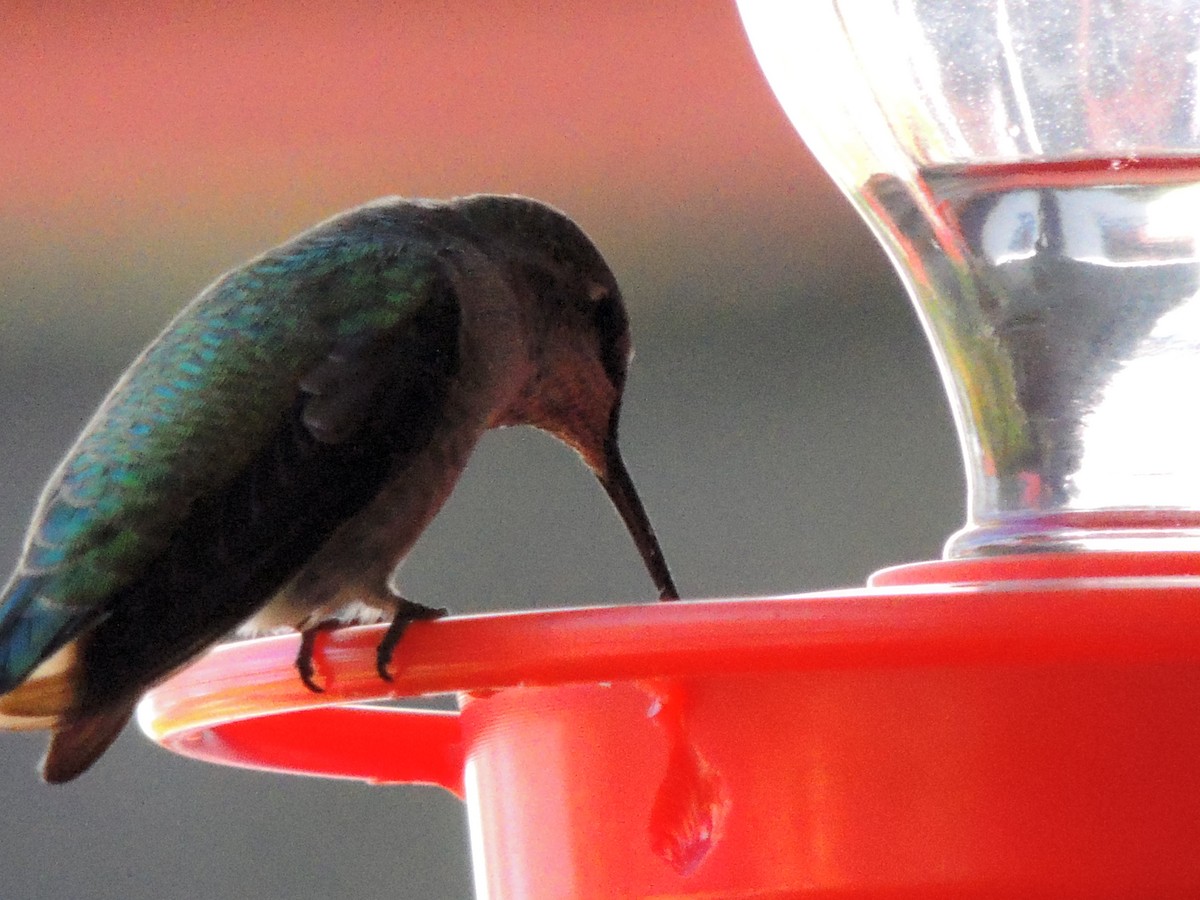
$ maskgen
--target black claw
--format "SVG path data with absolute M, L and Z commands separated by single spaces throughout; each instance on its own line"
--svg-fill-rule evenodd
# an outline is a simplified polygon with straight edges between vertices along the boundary
M 301 641 L 295 664 L 303 684 L 311 691 L 318 694 L 324 693 L 325 689 L 317 684 L 314 679 L 315 673 L 314 656 L 316 637 L 321 632 L 333 630 L 341 624 L 336 620 L 323 620 L 315 625 L 304 628 L 301 632 Z
M 430 607 L 401 598 L 397 602 L 397 610 L 383 638 L 377 648 L 376 661 L 376 669 L 381 679 L 389 683 L 394 681 L 389 669 L 393 654 L 409 625 L 415 621 L 436 619 L 449 614 L 447 609 Z

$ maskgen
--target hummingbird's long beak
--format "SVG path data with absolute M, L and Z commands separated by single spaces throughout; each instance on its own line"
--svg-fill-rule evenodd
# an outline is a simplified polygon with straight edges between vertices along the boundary
M 630 533 L 660 594 L 659 600 L 677 600 L 679 595 L 650 522 L 619 452 L 614 429 L 613 433 L 605 443 L 603 467 L 595 467 L 596 474 Z

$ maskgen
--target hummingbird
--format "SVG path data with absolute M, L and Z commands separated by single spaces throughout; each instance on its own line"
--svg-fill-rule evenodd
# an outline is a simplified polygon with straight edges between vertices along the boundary
M 446 613 L 403 598 L 394 575 L 415 541 L 446 501 L 480 437 L 491 428 L 531 424 L 571 446 L 595 474 L 631 534 L 662 600 L 679 596 L 659 544 L 618 449 L 618 418 L 631 350 L 628 318 L 615 277 L 594 244 L 569 217 L 546 204 L 519 196 L 476 195 L 446 200 L 383 198 L 335 216 L 220 277 L 187 305 L 122 375 L 49 479 L 34 512 L 18 563 L 0 598 L 0 728 L 51 730 L 40 774 L 49 783 L 67 782 L 85 771 L 115 740 L 144 692 L 230 633 L 299 629 L 298 676 L 315 691 L 313 646 L 319 632 L 343 623 L 390 620 L 375 660 L 381 677 L 390 679 L 391 656 L 409 623 Z

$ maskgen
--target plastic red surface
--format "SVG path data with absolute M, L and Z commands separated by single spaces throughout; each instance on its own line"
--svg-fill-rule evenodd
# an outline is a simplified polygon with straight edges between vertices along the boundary
M 711 601 L 454 618 L 413 625 L 395 660 L 396 682 L 389 688 L 373 672 L 378 627 L 342 630 L 324 640 L 318 669 L 328 693 L 310 694 L 294 674 L 295 636 L 223 646 L 150 693 L 138 711 L 143 729 L 173 751 L 212 761 L 380 781 L 417 781 L 465 791 L 477 874 L 489 897 L 754 896 L 1200 895 L 1200 582 L 1195 555 L 1114 554 L 927 563 L 878 573 L 871 588 L 792 597 Z M 461 690 L 462 715 L 326 705 Z

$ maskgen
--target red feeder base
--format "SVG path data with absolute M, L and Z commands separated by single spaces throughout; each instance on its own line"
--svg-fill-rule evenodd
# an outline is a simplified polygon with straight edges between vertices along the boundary
M 373 672 L 378 626 L 330 633 L 318 667 L 328 692 L 315 696 L 302 686 L 293 667 L 298 637 L 271 638 L 222 646 L 151 693 L 138 710 L 146 734 L 178 753 L 225 764 L 389 782 L 435 783 L 466 797 L 479 894 L 495 898 L 961 896 L 1187 896 L 1200 894 L 1200 583 L 1195 555 L 1105 554 L 928 563 L 878 573 L 868 589 L 780 598 L 694 602 L 455 618 L 414 625 L 402 645 L 391 687 Z M 461 715 L 343 704 L 449 691 L 460 691 Z

